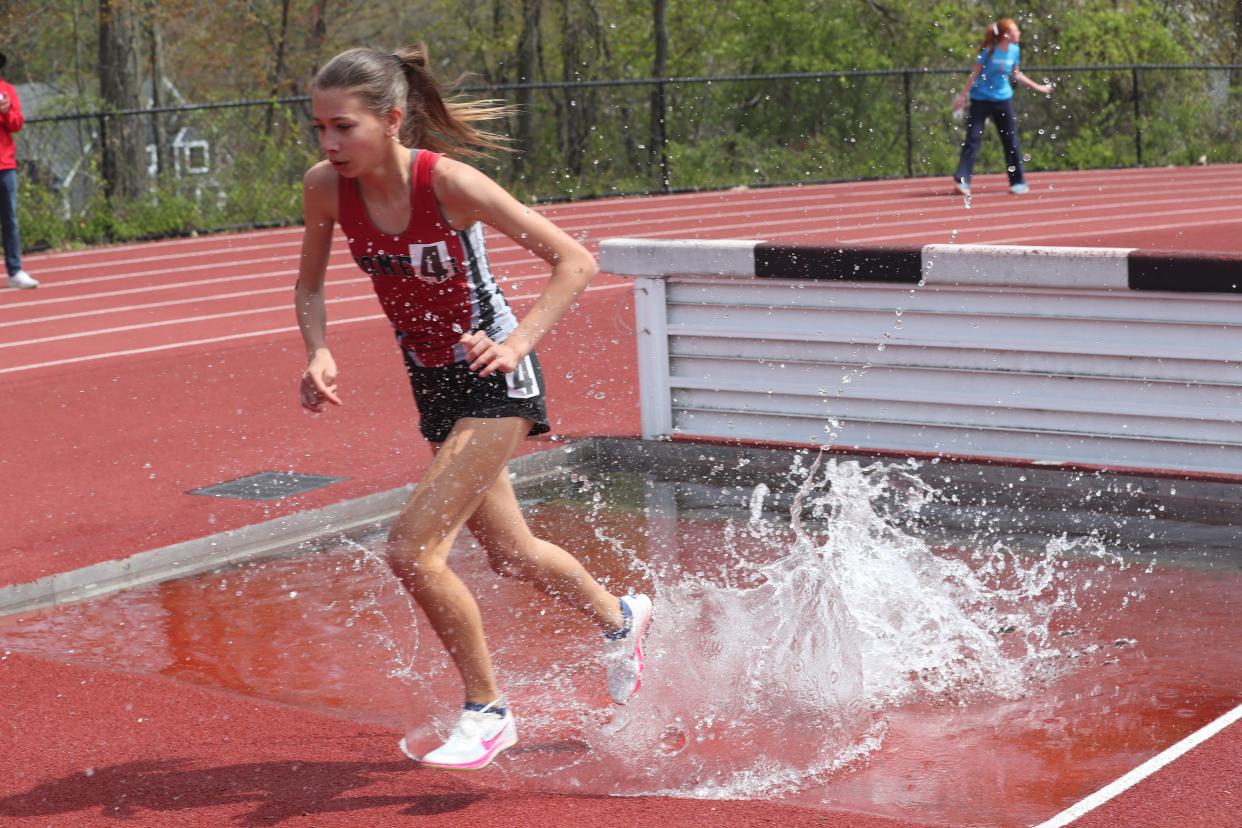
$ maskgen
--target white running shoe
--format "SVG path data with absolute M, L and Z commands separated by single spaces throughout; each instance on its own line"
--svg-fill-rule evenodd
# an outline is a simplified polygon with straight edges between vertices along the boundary
M 507 709 L 502 717 L 488 709 L 498 703 L 498 699 L 482 711 L 463 710 L 449 737 L 443 745 L 421 757 L 413 753 L 403 737 L 398 746 L 406 756 L 430 768 L 462 771 L 482 769 L 504 750 L 517 744 L 515 721 L 512 711 Z
M 1010 193 L 1016 195 L 1021 195 L 1027 193 L 1029 190 L 1029 186 L 1025 183 L 1019 183 L 1010 185 Z
M 955 179 L 955 187 L 958 193 L 965 195 L 970 195 L 971 191 L 970 182 L 960 179 Z
M 22 269 L 8 277 L 8 286 L 12 288 L 23 289 L 33 289 L 39 286 L 40 283 Z
M 622 705 L 628 703 L 641 687 L 644 666 L 643 639 L 652 620 L 653 608 L 651 599 L 644 594 L 623 596 L 620 600 L 630 611 L 630 630 L 624 638 L 606 640 L 607 683 L 610 695 L 614 702 Z

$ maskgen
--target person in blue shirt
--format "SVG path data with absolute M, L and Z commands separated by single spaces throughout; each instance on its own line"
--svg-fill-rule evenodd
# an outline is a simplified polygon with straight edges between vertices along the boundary
M 970 182 L 976 157 L 981 144 L 984 129 L 989 116 L 995 123 L 1004 148 L 1010 192 L 1018 196 L 1029 190 L 1024 178 L 1023 163 L 1017 129 L 1017 121 L 1012 100 L 1014 92 L 1010 79 L 1042 94 L 1050 95 L 1053 88 L 1051 84 L 1040 84 L 1026 77 L 1019 69 L 1021 32 L 1014 19 L 1004 18 L 990 24 L 987 29 L 970 78 L 954 102 L 953 109 L 956 114 L 964 109 L 969 95 L 969 105 L 965 137 L 958 166 L 954 178 L 957 191 L 965 195 L 970 193 Z

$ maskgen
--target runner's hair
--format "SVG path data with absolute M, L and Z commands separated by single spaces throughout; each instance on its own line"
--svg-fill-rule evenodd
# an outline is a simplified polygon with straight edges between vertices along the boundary
M 390 54 L 372 48 L 355 48 L 337 55 L 316 73 L 311 85 L 312 91 L 342 89 L 359 96 L 370 111 L 382 118 L 394 109 L 401 108 L 404 114 L 398 137 L 402 145 L 460 156 L 477 157 L 486 155 L 489 150 L 512 150 L 505 135 L 475 126 L 480 122 L 505 118 L 513 114 L 514 109 L 497 100 L 472 100 L 445 96 L 451 87 L 442 86 L 427 67 L 427 49 L 423 43 L 415 43 Z
M 1001 36 L 1004 33 L 1010 32 L 1017 28 L 1016 22 L 1010 18 L 1002 18 L 988 25 L 985 31 L 985 34 L 979 48 L 987 51 L 987 56 L 990 57 L 998 44 Z

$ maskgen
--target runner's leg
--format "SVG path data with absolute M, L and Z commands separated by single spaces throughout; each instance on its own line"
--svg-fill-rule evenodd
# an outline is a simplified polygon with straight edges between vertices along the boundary
M 535 537 L 524 519 L 506 469 L 503 468 L 466 524 L 473 536 L 485 549 L 494 570 L 530 583 L 548 595 L 567 602 L 592 618 L 606 632 L 621 628 L 623 621 L 618 597 L 608 592 L 591 576 L 577 559 L 559 546 Z
M 474 597 L 448 565 L 447 555 L 459 530 L 481 501 L 531 427 L 529 421 L 514 417 L 492 419 L 466 418 L 459 420 L 438 450 L 411 497 L 394 522 L 389 537 L 389 561 L 395 573 L 419 604 L 458 668 L 462 678 L 467 703 L 491 703 L 499 695 L 484 635 L 480 612 Z

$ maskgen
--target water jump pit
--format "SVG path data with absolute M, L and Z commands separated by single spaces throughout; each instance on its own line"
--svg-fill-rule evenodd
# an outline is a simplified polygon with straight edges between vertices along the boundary
M 534 530 L 572 551 L 613 591 L 651 590 L 658 601 L 643 691 L 628 708 L 607 703 L 598 632 L 575 612 L 489 569 L 484 554 L 465 533 L 453 551 L 453 566 L 478 596 L 500 680 L 518 716 L 520 742 L 488 770 L 516 788 L 569 793 L 764 799 L 948 825 L 1029 825 L 1047 819 L 1239 704 L 1242 665 L 1231 627 L 1242 605 L 1242 531 L 1234 523 L 1242 493 L 1238 483 L 945 461 L 904 461 L 819 452 L 684 442 L 594 439 L 519 458 L 512 467 Z M 353 528 L 277 544 L 219 566 L 240 536 L 224 534 L 179 549 L 176 566 L 155 555 L 97 596 L 74 602 L 75 592 L 22 593 L 26 608 L 0 618 L 0 650 L 149 674 L 392 727 L 429 747 L 455 719 L 460 683 L 440 644 L 382 561 L 386 522 L 403 491 L 354 514 Z

